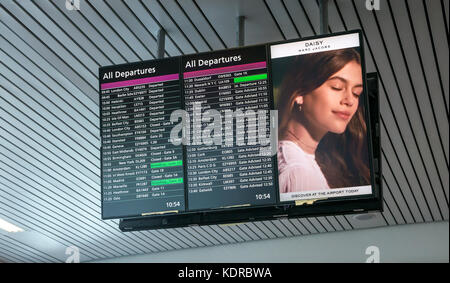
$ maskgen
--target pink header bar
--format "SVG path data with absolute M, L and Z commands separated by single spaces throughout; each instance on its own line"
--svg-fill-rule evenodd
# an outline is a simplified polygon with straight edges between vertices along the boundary
M 144 84 L 161 82 L 174 80 L 178 80 L 179 78 L 179 74 L 172 74 L 168 75 L 165 75 L 152 77 L 130 80 L 116 82 L 106 83 L 101 84 L 101 90 L 114 88 L 131 86 Z
M 233 66 L 210 69 L 198 71 L 186 72 L 183 75 L 184 79 L 203 76 L 213 75 L 225 73 L 241 71 L 255 69 L 266 68 L 266 62 L 264 61 L 262 62 L 252 63 Z

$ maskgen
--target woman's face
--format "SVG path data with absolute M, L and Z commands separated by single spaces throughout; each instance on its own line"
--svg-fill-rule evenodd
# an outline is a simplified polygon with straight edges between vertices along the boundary
M 362 71 L 359 63 L 352 61 L 345 65 L 342 69 L 332 75 L 319 87 L 314 90 L 310 93 L 303 96 L 297 97 L 302 101 L 296 101 L 302 105 L 302 110 L 304 117 L 310 126 L 319 132 L 331 132 L 339 134 L 344 132 L 349 122 L 357 110 L 359 102 L 359 97 L 363 91 L 362 80 Z

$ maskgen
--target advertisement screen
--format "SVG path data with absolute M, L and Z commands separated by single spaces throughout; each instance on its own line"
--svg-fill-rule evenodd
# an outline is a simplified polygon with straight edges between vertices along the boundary
M 271 66 L 275 107 L 278 111 L 278 146 L 277 153 L 280 202 L 310 199 L 323 199 L 341 197 L 347 197 L 372 194 L 370 162 L 369 140 L 364 89 L 364 78 L 359 33 L 349 34 L 271 45 Z

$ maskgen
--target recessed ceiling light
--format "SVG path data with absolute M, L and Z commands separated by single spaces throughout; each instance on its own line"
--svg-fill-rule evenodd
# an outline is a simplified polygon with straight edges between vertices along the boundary
M 4 220 L 0 218 L 0 229 L 4 230 L 11 233 L 21 232 L 25 231 L 19 227 Z
M 353 216 L 353 219 L 361 221 L 365 221 L 370 220 L 376 217 L 376 215 L 372 213 L 367 213 L 363 214 L 358 214 Z

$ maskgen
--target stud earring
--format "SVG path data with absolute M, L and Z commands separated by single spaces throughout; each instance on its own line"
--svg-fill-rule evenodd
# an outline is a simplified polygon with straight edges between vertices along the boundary
M 299 112 L 303 111 L 302 110 L 302 105 L 300 103 L 298 107 Z

